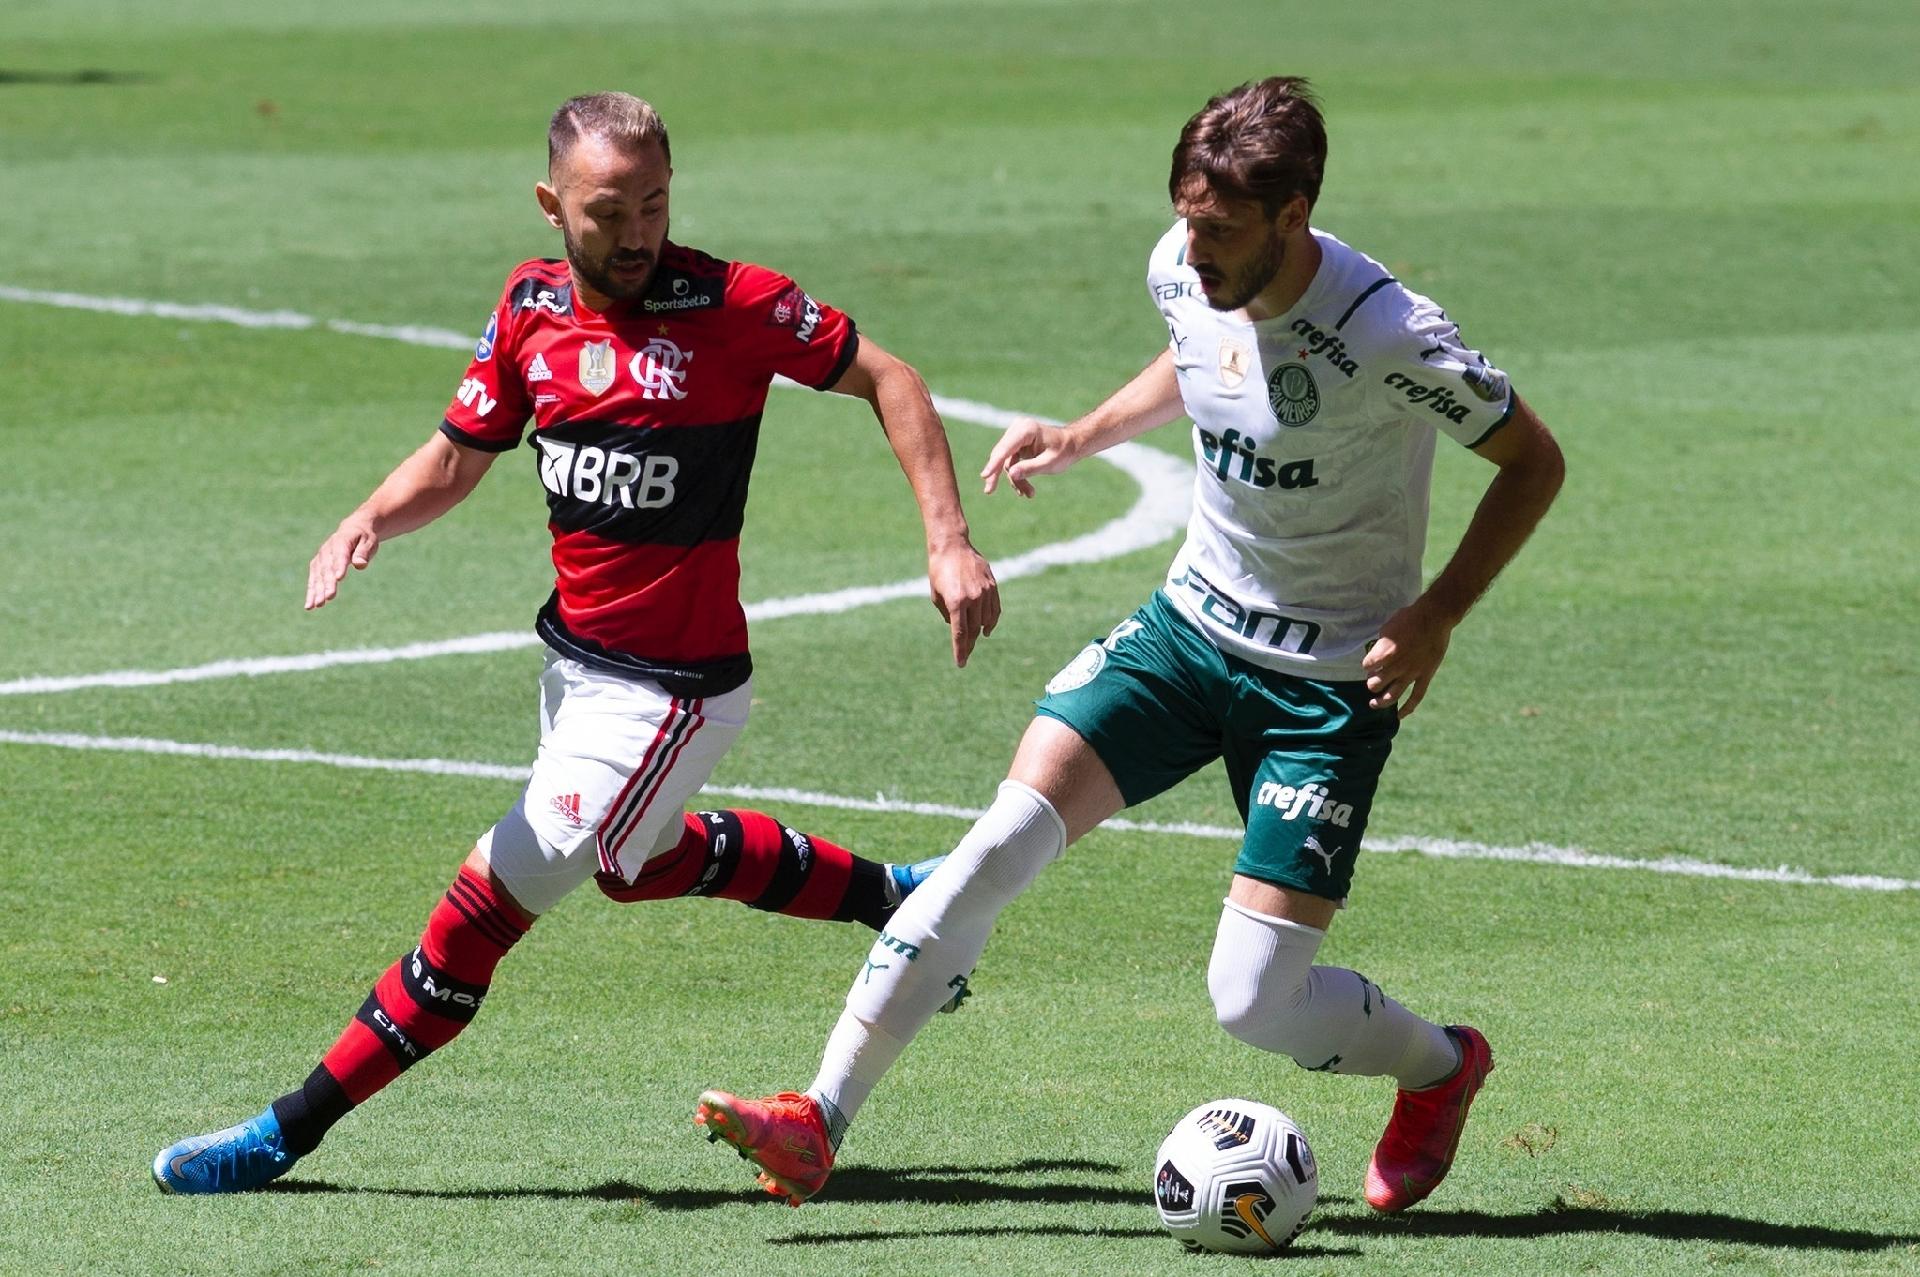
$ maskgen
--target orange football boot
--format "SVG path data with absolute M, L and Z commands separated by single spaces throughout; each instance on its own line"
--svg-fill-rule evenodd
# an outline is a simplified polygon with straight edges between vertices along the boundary
M 1364 1181 L 1365 1198 L 1375 1210 L 1395 1214 L 1425 1199 L 1442 1182 L 1452 1166 L 1469 1108 L 1494 1066 L 1489 1044 L 1480 1032 L 1468 1026 L 1448 1026 L 1448 1030 L 1460 1047 L 1462 1062 L 1454 1074 L 1441 1083 L 1418 1090 L 1399 1089 L 1389 1123 L 1375 1149 Z
M 819 1191 L 826 1181 L 835 1156 L 820 1109 L 810 1096 L 788 1092 L 757 1100 L 745 1099 L 721 1090 L 707 1090 L 698 1099 L 694 1123 L 705 1127 L 710 1141 L 726 1140 L 744 1157 L 760 1165 L 757 1181 L 769 1192 L 796 1207 Z

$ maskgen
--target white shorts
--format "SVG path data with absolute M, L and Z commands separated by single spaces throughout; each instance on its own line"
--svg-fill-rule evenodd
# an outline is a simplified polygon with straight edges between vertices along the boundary
M 745 724 L 751 699 L 751 681 L 716 698 L 674 698 L 657 683 L 586 666 L 549 649 L 541 679 L 541 741 L 526 789 L 512 810 L 478 841 L 478 848 L 514 900 L 533 915 L 543 913 L 598 871 L 631 882 L 647 860 L 678 843 L 684 806 L 700 790 Z

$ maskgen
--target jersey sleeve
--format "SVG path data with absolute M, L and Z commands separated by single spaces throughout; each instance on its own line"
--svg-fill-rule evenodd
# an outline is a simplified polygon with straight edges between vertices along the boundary
M 529 396 L 515 353 L 517 334 L 510 296 L 513 284 L 511 278 L 498 304 L 488 318 L 465 375 L 456 390 L 444 416 L 441 432 L 458 444 L 490 452 L 505 452 L 517 446 L 531 411 Z
M 761 267 L 736 263 L 729 285 L 729 305 L 738 309 L 738 338 L 745 353 L 770 376 L 779 374 L 818 390 L 825 390 L 837 382 L 854 361 L 859 339 L 853 320 L 842 311 L 814 300 L 789 277 Z
M 1458 327 L 1436 306 L 1422 298 L 1403 313 L 1374 387 L 1390 408 L 1411 421 L 1429 422 L 1464 446 L 1476 447 L 1509 421 L 1514 410 L 1514 394 L 1506 374 L 1465 343 Z
M 1169 347 L 1177 354 L 1182 341 L 1179 324 L 1174 311 L 1182 302 L 1198 294 L 1198 277 L 1185 263 L 1185 224 L 1183 220 L 1176 223 L 1157 241 L 1148 258 L 1146 280 L 1148 290 L 1169 331 Z

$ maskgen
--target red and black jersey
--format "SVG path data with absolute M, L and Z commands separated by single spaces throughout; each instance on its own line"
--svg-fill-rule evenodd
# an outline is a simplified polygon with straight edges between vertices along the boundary
M 814 301 L 789 278 L 757 265 L 726 261 L 669 242 L 646 294 L 598 313 L 576 303 L 566 262 L 534 259 L 514 269 L 443 421 L 442 432 L 463 446 L 503 452 L 517 445 L 530 418 L 538 477 L 547 492 L 557 583 L 535 626 L 546 643 L 576 659 L 658 680 L 680 695 L 715 695 L 744 683 L 751 669 L 739 583 L 738 544 L 761 417 L 771 380 L 777 373 L 822 390 L 836 382 L 853 361 L 859 339 L 847 315 Z

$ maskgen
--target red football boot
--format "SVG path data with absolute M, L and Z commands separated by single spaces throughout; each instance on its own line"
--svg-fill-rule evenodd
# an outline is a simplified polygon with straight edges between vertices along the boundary
M 826 1181 L 835 1156 L 817 1103 L 809 1096 L 787 1092 L 753 1101 L 718 1090 L 708 1090 L 699 1097 L 694 1122 L 707 1128 L 709 1140 L 726 1140 L 742 1155 L 761 1167 L 757 1180 L 769 1192 L 796 1207 L 819 1191 Z
M 1469 1026 L 1448 1026 L 1460 1048 L 1463 1062 L 1453 1075 L 1441 1083 L 1418 1090 L 1399 1089 L 1389 1123 L 1375 1149 L 1365 1179 L 1365 1197 L 1374 1210 L 1397 1213 L 1425 1199 L 1450 1171 L 1471 1103 L 1494 1067 L 1489 1045 L 1482 1034 Z

